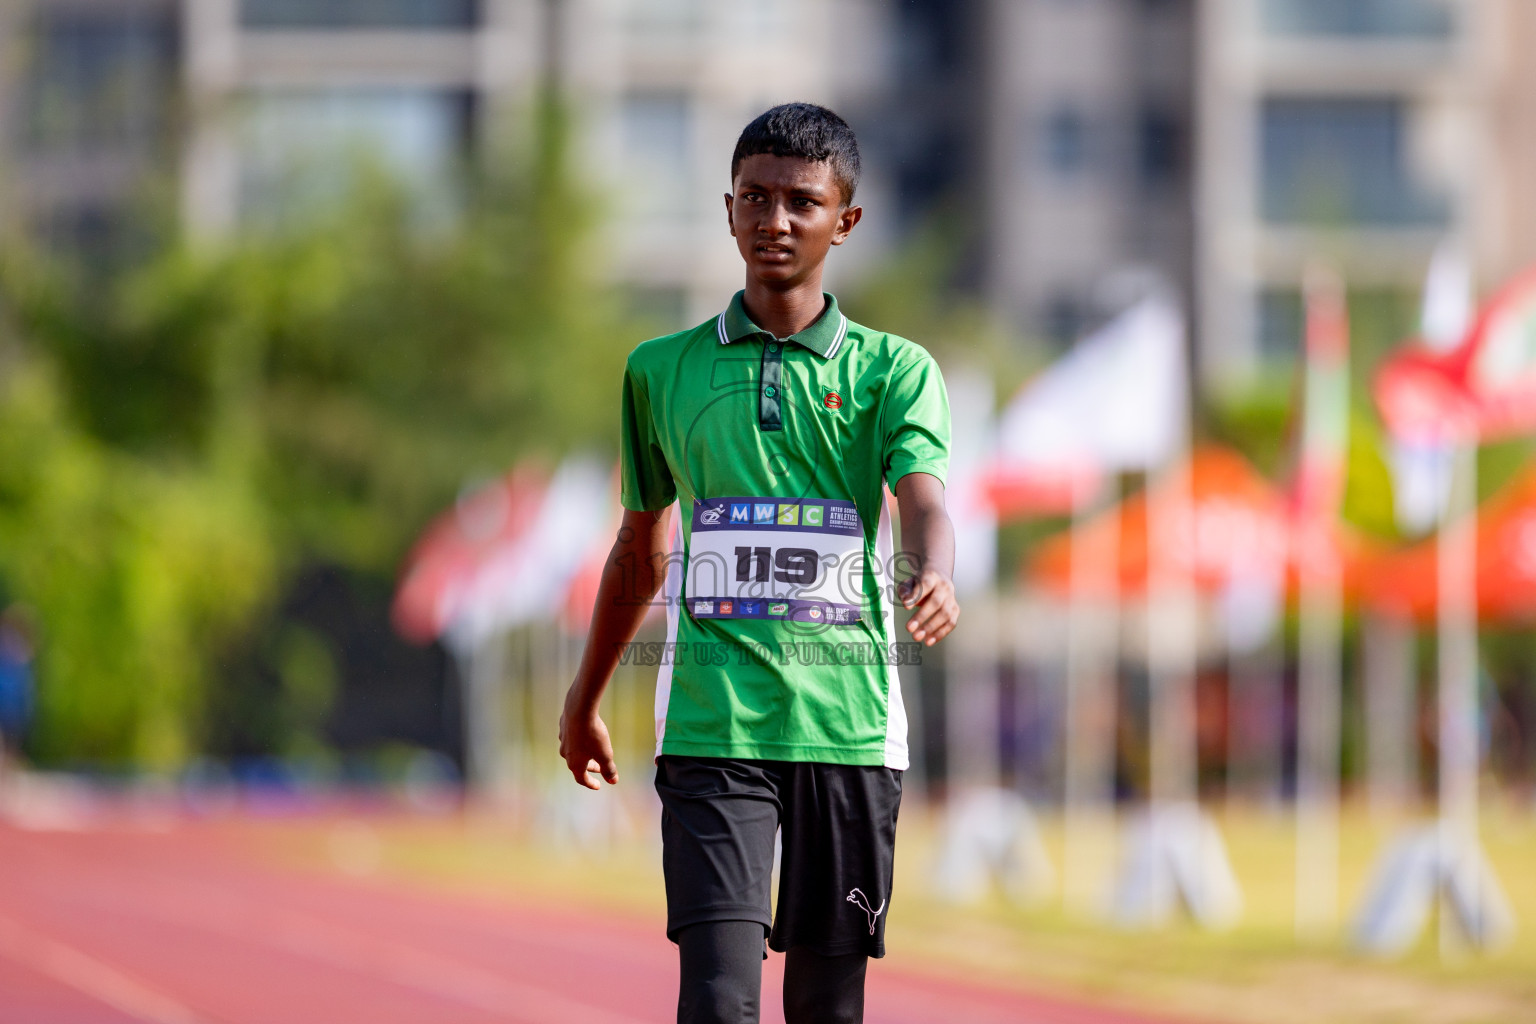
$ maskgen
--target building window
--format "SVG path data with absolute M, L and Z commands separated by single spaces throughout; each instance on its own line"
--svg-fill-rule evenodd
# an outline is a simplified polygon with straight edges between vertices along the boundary
M 1137 146 L 1139 175 L 1144 186 L 1151 188 L 1165 187 L 1178 181 L 1185 169 L 1185 135 L 1180 121 L 1173 113 L 1157 110 L 1144 110 L 1139 118 Z
M 1269 288 L 1257 295 L 1257 327 L 1260 358 L 1266 362 L 1282 364 L 1293 362 L 1302 349 L 1303 311 L 1301 295 L 1296 289 Z
M 1452 13 L 1444 0 L 1263 0 L 1262 21 L 1265 30 L 1277 35 L 1335 35 L 1397 37 L 1438 39 L 1448 37 L 1453 31 Z
M 1406 156 L 1406 103 L 1396 99 L 1268 99 L 1261 109 L 1262 208 L 1265 219 L 1274 223 L 1368 224 L 1390 226 L 1431 226 L 1445 223 L 1447 212 L 1445 200 L 1428 193 L 1413 180 Z
M 240 0 L 240 21 L 245 27 L 279 29 L 381 28 L 469 28 L 479 23 L 479 0 Z
M 53 9 L 41 8 L 33 32 L 33 51 L 25 84 L 21 136 L 26 148 L 53 154 L 85 154 L 105 148 L 145 148 L 164 140 L 170 125 L 169 109 L 174 90 L 177 39 L 172 14 L 132 10 Z
M 1087 170 L 1090 160 L 1087 120 L 1079 110 L 1063 106 L 1047 116 L 1040 131 L 1043 162 L 1053 172 L 1064 177 L 1075 177 Z
M 48 252 L 63 259 L 90 279 L 102 280 L 147 258 L 153 253 L 158 239 L 143 220 L 132 215 L 127 205 L 106 198 L 67 203 L 44 210 L 31 221 L 34 237 Z
M 695 193 L 692 182 L 693 154 L 693 134 L 689 99 L 683 92 L 634 92 L 624 99 L 621 115 L 621 131 L 625 162 L 619 176 L 631 189 L 629 207 L 642 217 L 674 217 L 686 212 Z
M 250 97 L 242 138 L 241 211 L 246 221 L 280 221 L 337 199 L 363 170 L 374 169 L 393 178 L 428 212 L 441 212 L 452 203 L 455 166 L 468 148 L 471 99 L 468 93 L 456 90 L 396 87 L 392 88 L 292 89 L 260 90 Z

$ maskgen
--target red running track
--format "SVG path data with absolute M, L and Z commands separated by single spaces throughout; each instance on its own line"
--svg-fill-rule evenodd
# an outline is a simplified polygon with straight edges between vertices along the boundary
M 675 1018 L 675 953 L 657 924 L 584 911 L 480 901 L 347 878 L 279 869 L 243 854 L 204 825 L 184 824 L 163 832 L 108 828 L 82 832 L 29 832 L 0 824 L 0 1024 L 491 1024 L 665 1024 Z M 867 1018 L 868 1024 L 1154 1024 L 1149 1018 L 901 971 L 888 960 L 871 966 Z M 765 965 L 764 1022 L 782 1022 L 777 997 L 782 959 L 775 955 Z

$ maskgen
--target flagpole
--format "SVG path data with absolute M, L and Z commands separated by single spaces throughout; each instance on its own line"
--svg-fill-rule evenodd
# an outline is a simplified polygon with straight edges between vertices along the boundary
M 1446 522 L 1437 539 L 1438 727 L 1438 835 L 1442 859 L 1454 850 L 1474 848 L 1478 831 L 1477 650 L 1476 564 L 1477 552 L 1476 481 L 1476 443 L 1462 440 L 1454 448 Z M 1442 887 L 1442 909 L 1439 919 L 1439 940 L 1442 957 L 1458 948 L 1448 885 Z
M 1054 478 L 1147 470 L 1166 465 L 1188 446 L 1188 386 L 1183 315 L 1162 283 L 1144 280 L 1144 294 L 1032 381 L 1010 404 L 1000 423 L 1000 454 L 1016 468 Z M 1086 536 L 1093 495 L 1076 489 L 1072 492 L 1072 551 L 1066 631 L 1063 793 L 1064 866 L 1063 895 L 1067 907 L 1095 910 L 1096 883 L 1113 834 L 1114 672 L 1119 646 L 1118 612 L 1115 607 L 1120 539 L 1115 529 L 1103 549 L 1088 551 Z
M 1511 363 L 1510 340 L 1524 336 L 1536 311 L 1536 268 L 1513 280 L 1474 319 L 1470 265 L 1452 242 L 1438 249 L 1426 280 L 1422 317 L 1422 347 L 1431 360 L 1463 354 L 1458 370 L 1442 371 L 1412 363 L 1423 355 L 1410 350 L 1388 362 L 1379 375 L 1377 400 L 1393 430 L 1447 461 L 1430 464 L 1444 474 L 1428 497 L 1444 497 L 1435 544 L 1438 744 L 1437 814 L 1433 826 L 1408 831 L 1386 850 L 1374 872 L 1357 926 L 1357 944 L 1374 952 L 1405 952 L 1421 932 L 1435 902 L 1439 903 L 1439 946 L 1443 958 L 1467 946 L 1486 950 L 1508 939 L 1515 927 L 1512 910 L 1479 842 L 1478 641 L 1478 578 L 1477 451 L 1481 440 L 1536 429 L 1528 416 L 1507 420 L 1510 410 L 1531 408 L 1529 402 L 1515 399 L 1520 375 L 1530 373 L 1528 354 Z M 1418 518 L 1428 509 L 1406 502 L 1398 508 Z M 1482 357 L 1488 352 L 1501 354 L 1491 361 Z M 1431 402 L 1414 403 L 1427 394 Z
M 1401 617 L 1379 614 L 1364 614 L 1361 621 L 1361 651 L 1366 727 L 1367 793 L 1370 815 L 1378 821 L 1388 821 L 1401 815 L 1414 805 L 1416 771 L 1414 713 L 1414 636 L 1411 622 Z
M 499 798 L 507 781 L 507 754 L 502 730 L 504 718 L 504 693 L 505 635 L 491 632 L 450 644 L 458 668 L 465 719 L 467 773 L 472 787 L 483 797 Z
M 1096 909 L 1101 883 L 1108 873 L 1108 853 L 1114 837 L 1113 798 L 1114 731 L 1116 698 L 1114 682 L 1119 647 L 1118 574 L 1120 532 L 1118 476 L 1109 474 L 1108 506 L 1115 528 L 1106 532 L 1110 540 L 1101 549 L 1087 542 L 1087 526 L 1095 504 L 1095 488 L 1081 483 L 1073 492 L 1067 640 L 1062 892 L 1066 909 L 1087 915 Z
M 1338 865 L 1342 667 L 1342 574 L 1333 534 L 1344 485 L 1344 462 L 1348 440 L 1348 323 L 1343 281 L 1326 269 L 1311 267 L 1303 281 L 1306 312 L 1302 443 L 1294 498 L 1300 611 L 1298 646 L 1298 720 L 1295 817 L 1296 837 L 1294 921 L 1297 938 L 1315 938 L 1335 929 L 1339 911 Z
M 1226 753 L 1226 804 L 1230 809 L 1246 801 L 1261 806 L 1269 815 L 1279 814 L 1283 806 L 1284 629 L 1278 627 L 1285 586 L 1283 563 L 1251 579 L 1251 586 L 1263 587 L 1275 605 L 1274 622 L 1268 624 L 1267 635 L 1249 650 L 1240 649 L 1236 641 L 1230 593 L 1225 624 L 1228 680 Z
M 1296 875 L 1295 926 L 1299 937 L 1313 938 L 1333 930 L 1338 920 L 1339 785 L 1341 724 L 1341 605 L 1338 567 L 1334 559 L 1317 545 L 1300 591 L 1297 788 L 1296 797 Z
M 1172 553 L 1194 551 L 1194 528 L 1190 494 L 1189 465 L 1187 461 L 1170 469 L 1158 486 L 1148 485 L 1149 584 L 1147 594 L 1147 654 L 1151 719 L 1149 784 L 1153 814 L 1197 800 L 1197 757 L 1195 728 L 1196 614 L 1194 598 L 1187 568 L 1177 563 Z

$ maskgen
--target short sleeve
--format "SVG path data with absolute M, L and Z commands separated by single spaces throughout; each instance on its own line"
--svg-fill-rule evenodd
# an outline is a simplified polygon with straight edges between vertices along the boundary
M 621 458 L 621 502 L 625 508 L 636 511 L 655 511 L 666 508 L 676 500 L 676 486 L 657 434 L 645 379 L 626 363 L 621 396 L 620 454 Z
M 887 484 L 894 492 L 898 479 L 912 472 L 926 472 L 943 482 L 947 476 L 950 442 L 950 412 L 946 389 L 938 365 L 925 351 L 920 360 L 905 367 L 892 380 L 884 397 L 882 419 L 882 470 Z

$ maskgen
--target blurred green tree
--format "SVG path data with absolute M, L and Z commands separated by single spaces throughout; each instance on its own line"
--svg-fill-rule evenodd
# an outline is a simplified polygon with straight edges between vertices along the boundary
M 417 531 L 471 479 L 613 436 L 614 402 L 601 381 L 617 381 L 623 357 L 640 336 L 622 319 L 595 249 L 599 213 L 568 166 L 569 119 L 558 102 L 538 103 L 522 142 L 465 171 L 456 216 L 423 221 L 410 194 L 375 168 L 360 165 L 347 195 L 332 207 L 212 246 L 183 240 L 111 279 L 70 276 L 11 242 L 0 276 L 6 371 L 0 395 L 0 586 L 34 608 L 42 628 L 36 757 L 173 768 L 202 744 L 214 675 L 239 651 L 271 650 L 285 707 L 269 740 L 279 751 L 292 741 L 310 742 L 335 688 L 334 651 L 274 617 L 283 588 L 307 565 L 325 564 L 388 581 Z

